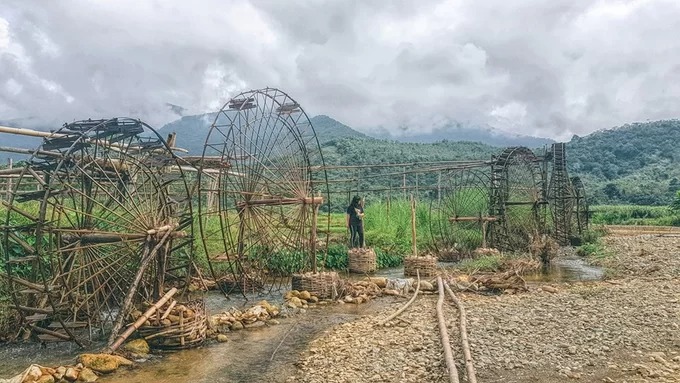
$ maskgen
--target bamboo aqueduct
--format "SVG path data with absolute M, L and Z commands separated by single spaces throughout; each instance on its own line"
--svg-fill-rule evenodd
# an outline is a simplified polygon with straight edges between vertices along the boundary
M 240 93 L 227 102 L 214 118 L 200 156 L 187 156 L 171 133 L 167 138 L 142 121 L 130 118 L 76 121 L 49 133 L 0 126 L 0 133 L 39 136 L 44 140 L 38 149 L 0 147 L 1 151 L 29 154 L 31 158 L 20 166 L 0 171 L 7 192 L 1 196 L 4 214 L 0 245 L 14 308 L 20 314 L 23 333 L 47 341 L 72 341 L 82 345 L 94 337 L 117 337 L 130 311 L 142 302 L 156 302 L 170 288 L 184 289 L 192 277 L 209 271 L 225 294 L 246 288 L 261 289 L 290 284 L 290 275 L 270 273 L 266 265 L 268 255 L 274 252 L 296 254 L 306 261 L 295 272 L 321 272 L 317 260 L 327 249 L 331 213 L 345 206 L 349 194 L 381 191 L 371 184 L 392 184 L 382 192 L 388 199 L 410 194 L 429 206 L 430 226 L 417 228 L 430 234 L 437 250 L 470 253 L 477 247 L 494 247 L 504 251 L 526 251 L 535 235 L 547 235 L 564 245 L 587 228 L 588 212 L 583 183 L 576 177 L 568 177 L 565 145 L 557 142 L 540 154 L 523 147 L 506 148 L 489 160 L 327 166 L 312 124 L 300 104 L 279 89 L 267 88 Z

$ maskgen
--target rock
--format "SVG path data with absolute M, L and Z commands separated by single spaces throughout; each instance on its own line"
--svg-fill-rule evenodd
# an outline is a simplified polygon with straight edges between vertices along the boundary
M 54 379 L 53 375 L 48 374 L 44 374 L 35 382 L 38 383 L 54 383 L 55 381 L 55 377 Z
M 60 380 L 64 375 L 66 371 L 66 367 L 62 366 L 60 366 L 55 369 L 55 373 L 54 375 L 55 379 Z
M 144 355 L 149 354 L 150 350 L 148 343 L 143 339 L 135 339 L 124 344 L 122 348 L 123 350 L 132 354 L 139 355 Z
M 84 368 L 83 368 L 78 377 L 77 381 L 80 382 L 84 382 L 86 383 L 91 382 L 95 382 L 98 378 L 96 374 L 90 369 L 86 367 Z
M 109 373 L 114 371 L 122 365 L 127 366 L 134 364 L 125 358 L 116 355 L 104 354 L 81 354 L 78 359 L 84 366 L 100 373 Z
M 234 331 L 238 330 L 242 330 L 244 327 L 244 326 L 241 321 L 236 321 L 231 325 L 230 329 Z
M 558 293 L 559 290 L 556 288 L 552 286 L 545 285 L 541 287 L 542 290 L 551 293 Z
M 227 342 L 229 340 L 227 336 L 228 335 L 222 334 L 218 334 L 216 338 L 217 341 L 221 343 Z
M 305 290 L 300 292 L 298 298 L 299 298 L 303 300 L 309 300 L 311 297 L 311 293 Z
M 303 304 L 300 298 L 298 297 L 291 297 L 293 298 L 289 299 L 287 303 L 289 307 L 294 308 L 299 308 L 303 306 Z
M 22 383 L 26 383 L 33 382 L 37 381 L 41 376 L 42 372 L 39 366 L 35 365 L 31 365 L 27 370 L 23 379 Z
M 315 296 L 311 296 L 309 300 L 307 301 L 310 303 L 311 303 L 315 304 L 319 302 L 319 298 Z
M 267 325 L 279 325 L 280 323 L 279 321 L 275 319 L 271 319 L 266 322 Z
M 383 292 L 383 294 L 393 296 L 397 296 L 401 295 L 399 291 L 391 289 L 384 289 Z
M 274 316 L 278 315 L 279 311 L 277 307 L 271 304 L 267 301 L 263 300 L 259 302 L 258 301 L 258 305 L 264 307 L 270 316 Z
M 300 291 L 297 290 L 293 290 L 291 291 L 292 297 L 295 297 L 299 298 L 300 296 Z
M 69 381 L 74 381 L 78 379 L 79 371 L 75 368 L 71 367 L 67 367 L 65 372 L 63 378 Z
M 420 289 L 424 291 L 433 291 L 435 290 L 433 284 L 428 281 L 422 280 L 420 282 Z
M 47 367 L 40 367 L 40 368 L 42 375 L 54 375 L 56 371 L 55 369 Z

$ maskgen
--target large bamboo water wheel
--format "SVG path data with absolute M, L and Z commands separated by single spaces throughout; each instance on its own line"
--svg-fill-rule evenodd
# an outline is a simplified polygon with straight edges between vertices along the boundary
M 498 217 L 490 216 L 490 195 L 489 191 L 490 179 L 489 166 L 483 162 L 476 166 L 452 169 L 442 174 L 442 185 L 440 198 L 434 200 L 430 212 L 430 230 L 441 254 L 445 254 L 454 259 L 468 256 L 477 248 L 487 246 L 487 231 L 489 224 L 496 221 Z
M 199 171 L 200 190 L 198 207 L 203 248 L 212 272 L 227 294 L 232 290 L 253 290 L 263 286 L 269 280 L 296 272 L 316 269 L 317 233 L 320 206 L 328 201 L 328 187 L 322 154 L 314 129 L 307 115 L 296 101 L 279 89 L 267 88 L 244 92 L 229 100 L 217 114 L 207 137 Z M 322 223 L 327 225 L 329 211 Z
M 164 291 L 166 285 L 188 277 L 191 269 L 193 226 L 188 186 L 178 159 L 158 133 L 141 121 L 125 118 L 106 120 L 88 120 L 67 124 L 47 138 L 25 166 L 7 205 L 2 238 L 9 286 L 15 307 L 21 315 L 26 334 L 35 333 L 42 341 L 59 341 L 72 340 L 82 345 L 84 339 L 118 331 L 132 305 L 141 301 L 157 299 Z M 26 184 L 38 179 L 40 189 L 27 191 Z
M 490 192 L 491 196 L 491 216 L 499 218 L 492 226 L 491 234 L 494 246 L 502 250 L 513 251 L 523 251 L 528 249 L 532 239 L 542 232 L 545 223 L 542 211 L 545 204 L 543 193 L 543 179 L 541 171 L 540 161 L 529 148 L 522 147 L 512 147 L 506 149 L 493 160 Z

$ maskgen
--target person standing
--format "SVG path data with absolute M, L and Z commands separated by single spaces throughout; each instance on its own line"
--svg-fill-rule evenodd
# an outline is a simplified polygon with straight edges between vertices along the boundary
M 360 196 L 355 195 L 347 209 L 346 220 L 346 225 L 350 230 L 351 237 L 350 244 L 351 248 L 364 248 L 364 235 L 363 220 L 364 214 L 363 201 Z

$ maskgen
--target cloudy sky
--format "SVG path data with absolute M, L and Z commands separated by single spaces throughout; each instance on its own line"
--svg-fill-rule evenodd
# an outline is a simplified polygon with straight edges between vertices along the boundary
M 282 88 L 299 101 L 310 115 L 326 114 L 357 128 L 380 127 L 397 131 L 404 128 L 426 131 L 452 120 L 491 125 L 507 131 L 562 139 L 630 122 L 680 117 L 680 0 L 585 0 L 445 0 L 265 0 L 261 1 L 185 0 L 3 0 L 0 4 L 0 120 L 28 118 L 32 121 L 61 122 L 91 117 L 132 116 L 159 126 L 178 117 L 167 104 L 181 106 L 188 115 L 218 110 L 225 101 L 242 90 L 269 86 Z

